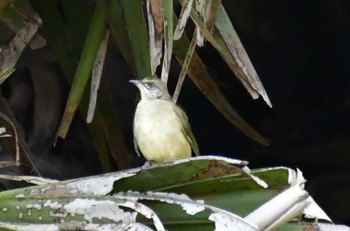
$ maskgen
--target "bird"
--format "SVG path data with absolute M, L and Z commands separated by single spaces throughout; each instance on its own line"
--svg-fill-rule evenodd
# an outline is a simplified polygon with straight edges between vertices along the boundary
M 192 156 L 191 149 L 198 157 L 199 153 L 199 149 L 195 138 L 193 135 L 186 113 L 177 105 L 172 101 L 166 86 L 162 80 L 157 77 L 146 77 L 141 80 L 129 80 L 140 90 L 141 98 L 137 105 L 135 112 L 133 124 L 134 145 L 136 153 L 140 156 L 140 150 L 147 161 L 156 162 L 161 162 L 172 161 L 178 159 L 188 158 Z

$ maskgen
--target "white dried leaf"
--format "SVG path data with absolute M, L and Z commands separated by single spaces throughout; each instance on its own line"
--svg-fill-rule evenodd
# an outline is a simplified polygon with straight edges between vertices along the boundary
M 259 227 L 260 230 L 270 230 L 275 229 L 281 225 L 286 223 L 292 219 L 296 216 L 300 214 L 307 204 L 306 200 L 309 196 L 307 192 L 300 187 L 300 185 L 295 185 L 281 193 L 267 202 L 245 217 L 246 220 L 255 225 Z
M 165 19 L 164 24 L 164 54 L 162 66 L 161 79 L 165 84 L 166 85 L 167 85 L 169 72 L 170 71 L 170 67 L 172 55 L 172 51 L 173 41 L 170 39 L 169 38 L 167 22 Z
M 92 69 L 91 82 L 90 97 L 87 116 L 87 123 L 91 123 L 93 119 L 97 101 L 97 96 L 103 70 L 105 58 L 106 56 L 107 48 L 109 36 L 109 31 L 107 30 L 105 34 L 105 38 L 101 41 L 95 60 Z
M 215 212 L 216 213 L 212 213 L 209 217 L 209 221 L 210 220 L 215 222 L 215 231 L 230 231 L 234 230 L 241 231 L 256 231 L 259 229 L 258 228 L 248 224 L 244 222 L 242 222 L 242 219 L 238 217 L 231 216 L 227 214 L 223 213 Z
M 128 177 L 135 175 L 135 173 L 122 172 L 117 174 L 109 175 L 105 176 L 105 175 L 94 177 L 76 181 L 71 183 L 68 183 L 65 187 L 71 195 L 72 194 L 85 194 L 98 196 L 101 195 L 106 195 L 112 191 L 114 182 L 120 179 Z
M 25 27 L 20 29 L 10 43 L 9 46 L 0 50 L 0 84 L 2 84 L 6 79 L 14 70 L 14 68 L 25 47 L 26 47 L 36 33 L 41 22 L 40 16 L 36 14 L 32 19 L 27 22 Z
M 245 166 L 249 164 L 247 163 L 249 162 L 236 159 L 234 159 L 218 156 L 213 156 L 208 155 L 204 156 L 200 156 L 187 158 L 179 159 L 162 163 L 152 163 L 152 165 L 146 165 L 142 167 L 143 170 L 147 169 L 151 169 L 156 168 L 162 166 L 172 166 L 184 163 L 190 162 L 196 160 L 213 160 L 225 162 L 225 163 L 234 165 Z
M 188 214 L 193 215 L 204 210 L 205 210 L 204 204 L 204 200 L 192 200 L 188 195 L 184 194 L 169 193 L 157 192 L 148 192 L 145 194 L 150 195 L 159 198 L 159 201 L 176 204 L 180 205 L 184 211 Z M 167 198 L 163 200 L 162 198 Z
M 151 0 L 147 0 L 147 15 L 148 23 L 149 35 L 150 51 L 150 55 L 151 75 L 155 75 L 156 69 L 160 63 L 162 55 L 162 37 L 156 35 L 155 24 L 152 14 L 151 9 Z
M 176 28 L 174 34 L 173 39 L 176 40 L 180 39 L 184 31 L 184 29 L 188 20 L 193 3 L 193 0 L 184 0 L 182 3 L 182 7 L 181 11 Z
M 307 205 L 304 209 L 303 212 L 303 216 L 304 214 L 305 218 L 319 220 L 323 220 L 327 221 L 332 222 L 332 221 L 328 215 L 324 212 L 314 200 L 310 195 L 307 199 Z
M 196 0 L 195 8 L 197 12 L 203 21 L 205 25 L 206 24 L 205 11 L 205 0 Z M 202 47 L 204 44 L 204 37 L 200 30 L 200 29 L 197 25 L 197 29 L 195 33 L 196 39 L 196 44 L 200 47 Z
M 55 180 L 46 178 L 31 176 L 18 176 L 10 175 L 0 174 L 0 179 L 3 179 L 17 181 L 24 181 L 32 184 L 41 185 L 51 183 L 55 183 L 59 181 Z M 12 162 L 13 164 L 15 163 L 13 162 Z
M 92 223 L 94 218 L 100 219 L 105 218 L 111 220 L 115 222 L 121 222 L 125 223 L 134 222 L 136 221 L 137 212 L 133 212 L 125 211 L 119 207 L 119 204 L 113 201 L 105 200 L 83 199 L 78 198 L 67 204 L 63 206 L 64 210 L 70 214 L 75 214 L 84 215 L 84 219 L 90 223 Z
M 290 186 L 299 185 L 303 190 L 304 188 L 304 184 L 306 181 L 306 180 L 303 176 L 303 174 L 298 168 L 297 171 L 296 171 L 292 169 L 288 168 L 288 184 L 289 182 Z
M 14 123 L 12 121 L 8 116 L 1 112 L 0 113 L 0 117 L 4 120 L 12 127 L 14 135 L 15 143 L 15 148 L 16 152 L 15 157 L 15 165 L 18 166 L 20 165 L 20 158 L 19 143 L 19 139 L 18 135 L 17 130 Z M 1 78 L 1 69 L 0 71 L 0 80 Z M 1 83 L 1 79 L 0 81 Z
M 0 227 L 3 228 L 12 230 L 31 231 L 59 231 L 59 228 L 57 224 L 25 224 L 23 225 L 0 222 Z
M 234 214 L 213 206 L 208 205 L 202 200 L 193 200 L 184 194 L 180 194 L 159 192 L 147 192 L 146 194 L 137 192 L 131 192 L 131 191 L 124 193 L 118 193 L 114 195 L 116 198 L 120 198 L 130 200 L 145 200 L 158 201 L 170 204 L 175 204 L 181 206 L 185 210 L 187 214 L 193 215 L 206 209 L 211 210 L 213 213 L 207 218 L 211 220 L 218 218 L 216 222 L 219 228 L 221 225 L 234 224 L 238 226 L 231 226 L 229 230 L 235 230 L 236 227 L 245 227 L 244 231 L 245 230 L 258 230 L 255 226 L 250 223 L 242 218 Z M 219 218 L 226 218 L 223 220 Z
M 268 186 L 268 184 L 263 180 L 256 176 L 252 174 L 250 169 L 246 166 L 245 166 L 242 168 L 243 172 L 244 172 L 253 179 L 256 183 L 264 188 L 267 188 Z
M 0 127 L 0 135 L 4 135 L 2 134 L 6 133 L 6 128 L 4 127 Z
M 103 224 L 105 225 L 97 224 L 89 224 L 82 230 L 88 230 L 107 231 L 115 230 L 122 231 L 152 231 L 154 230 L 140 223 L 115 223 L 113 224 Z
M 315 229 L 313 230 L 324 231 L 350 231 L 350 228 L 348 226 L 342 225 L 337 225 L 321 223 L 314 223 L 314 225 L 313 225 Z
M 114 182 L 120 179 L 128 177 L 135 175 L 136 172 L 141 171 L 141 167 L 140 169 L 133 169 L 115 173 L 111 173 L 103 175 L 84 178 L 84 179 L 73 180 L 65 185 L 57 184 L 50 185 L 44 188 L 39 189 L 35 188 L 30 191 L 29 194 L 30 196 L 45 195 L 57 195 L 55 196 L 64 195 L 71 195 L 73 194 L 84 195 L 105 196 L 113 190 L 113 186 Z

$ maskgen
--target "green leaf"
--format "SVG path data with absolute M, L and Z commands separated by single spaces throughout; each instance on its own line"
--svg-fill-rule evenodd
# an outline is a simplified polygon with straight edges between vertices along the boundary
M 83 50 L 75 75 L 64 114 L 58 131 L 57 136 L 65 138 L 71 123 L 76 110 L 78 107 L 83 95 L 85 87 L 88 82 L 93 64 L 101 41 L 103 37 L 103 33 L 105 28 L 106 19 L 105 10 L 105 0 L 98 0 L 95 10 L 86 39 Z
M 137 74 L 136 65 L 134 62 L 134 56 L 131 47 L 131 43 L 129 39 L 128 32 L 124 15 L 123 14 L 123 9 L 120 1 L 118 0 L 113 0 L 109 1 L 109 6 L 108 8 L 110 12 L 109 14 L 109 18 L 108 22 L 115 40 L 118 46 L 118 47 L 132 72 L 136 77 Z
M 135 64 L 138 76 L 142 78 L 144 77 L 151 76 L 151 71 L 149 51 L 149 40 L 147 24 L 144 17 L 143 9 L 144 5 L 143 6 L 143 1 L 135 0 L 130 0 L 126 1 L 122 1 L 123 12 L 125 17 L 126 27 L 128 31 L 129 39 L 134 60 L 133 60 Z
M 185 159 L 167 163 L 102 175 L 65 181 L 20 189 L 0 192 L 0 227 L 15 228 L 20 229 L 29 225 L 37 225 L 37 230 L 44 230 L 50 226 L 71 229 L 84 229 L 87 224 L 115 228 L 125 225 L 136 226 L 155 226 L 155 230 L 164 230 L 163 224 L 167 230 L 187 230 L 191 228 L 195 230 L 201 229 L 208 230 L 219 229 L 225 220 L 232 231 L 238 226 L 245 227 L 244 230 L 257 230 L 254 224 L 250 224 L 243 217 L 250 213 L 276 195 L 283 189 L 289 186 L 290 169 L 284 168 L 275 168 L 263 169 L 252 171 L 255 175 L 260 177 L 273 186 L 266 189 L 257 184 L 256 180 L 249 176 L 249 171 L 246 166 L 247 162 L 212 156 L 204 156 L 202 157 Z M 292 223 L 279 229 L 281 230 L 300 230 L 300 225 Z

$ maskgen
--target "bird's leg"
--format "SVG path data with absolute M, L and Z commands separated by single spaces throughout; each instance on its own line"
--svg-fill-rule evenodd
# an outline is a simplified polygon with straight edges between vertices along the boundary
M 143 172 L 148 169 L 152 167 L 157 167 L 166 166 L 170 165 L 174 163 L 174 160 L 163 160 L 162 162 L 158 162 L 153 160 L 147 160 L 141 168 L 142 173 Z
M 141 174 L 145 174 L 147 171 L 148 170 L 152 168 L 153 167 L 159 166 L 157 165 L 160 164 L 153 160 L 147 160 L 143 165 L 141 168 Z
M 162 164 L 167 165 L 172 165 L 173 164 L 175 160 L 164 160 L 162 163 Z
M 156 162 L 153 160 L 147 160 L 141 168 L 143 170 L 145 170 L 151 167 L 156 165 Z

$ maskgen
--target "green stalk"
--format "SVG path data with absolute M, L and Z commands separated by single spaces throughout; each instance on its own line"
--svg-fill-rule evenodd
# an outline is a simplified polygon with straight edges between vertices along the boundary
M 82 53 L 75 75 L 70 93 L 63 117 L 57 134 L 57 137 L 65 138 L 71 123 L 76 110 L 82 98 L 84 91 L 89 79 L 91 71 L 99 46 L 101 40 L 102 40 L 104 32 L 106 20 L 105 7 L 105 0 L 98 0 L 91 22 Z

